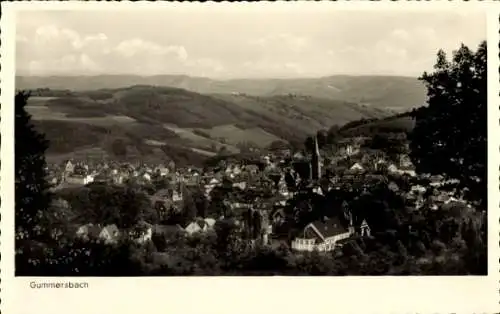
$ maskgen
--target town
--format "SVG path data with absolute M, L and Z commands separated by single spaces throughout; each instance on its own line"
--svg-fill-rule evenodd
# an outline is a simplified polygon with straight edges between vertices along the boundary
M 344 195 L 355 188 L 362 193 L 368 189 L 370 182 L 383 182 L 393 194 L 401 197 L 407 209 L 411 211 L 449 209 L 458 206 L 468 208 L 472 206 L 463 199 L 463 193 L 455 187 L 460 183 L 456 180 L 446 180 L 441 176 L 417 175 L 408 154 L 402 153 L 391 160 L 381 151 L 375 151 L 363 148 L 370 139 L 365 137 L 348 138 L 337 145 L 338 149 L 333 155 L 323 156 L 315 136 L 313 150 L 306 152 L 294 152 L 286 148 L 269 153 L 255 160 L 240 161 L 222 160 L 214 167 L 203 169 L 193 167 L 177 169 L 174 162 L 155 165 L 109 162 L 91 163 L 73 160 L 49 168 L 49 180 L 56 195 L 61 190 L 102 185 L 125 186 L 132 184 L 144 190 L 156 217 L 155 221 L 138 221 L 126 231 L 114 224 L 96 223 L 89 222 L 75 227 L 75 236 L 89 240 L 100 240 L 110 244 L 117 243 L 121 237 L 132 237 L 134 241 L 145 244 L 157 235 L 180 233 L 189 236 L 212 232 L 218 222 L 230 219 L 237 225 L 239 234 L 250 243 L 274 247 L 285 246 L 298 253 L 305 251 L 332 251 L 357 237 L 371 237 L 371 229 L 365 217 L 360 217 L 359 210 L 354 217 L 349 200 L 335 201 L 330 197 L 335 194 Z M 196 204 L 194 210 L 188 213 L 193 202 L 193 193 L 199 192 L 198 197 L 204 199 Z M 304 199 L 310 208 L 304 214 Z M 65 200 L 58 200 L 68 206 L 72 206 Z

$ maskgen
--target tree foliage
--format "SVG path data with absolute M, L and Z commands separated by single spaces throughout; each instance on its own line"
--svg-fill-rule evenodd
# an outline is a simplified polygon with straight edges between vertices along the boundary
M 19 92 L 15 97 L 15 215 L 16 239 L 34 239 L 46 235 L 49 230 L 45 230 L 44 226 L 40 223 L 46 210 L 49 206 L 51 198 L 49 190 L 49 185 L 46 179 L 46 163 L 44 154 L 48 146 L 48 142 L 43 135 L 39 133 L 35 130 L 30 117 L 25 108 L 30 94 Z
M 411 137 L 411 157 L 418 171 L 427 173 L 440 174 L 460 180 L 463 186 L 467 186 L 471 191 L 470 198 L 477 200 L 485 200 L 486 194 L 486 186 L 487 162 L 486 158 L 487 146 L 487 49 L 486 42 L 482 42 L 475 53 L 463 44 L 454 54 L 452 59 L 448 61 L 444 51 L 439 51 L 434 73 L 424 73 L 421 79 L 426 85 L 428 92 L 428 106 L 414 112 L 416 124 Z

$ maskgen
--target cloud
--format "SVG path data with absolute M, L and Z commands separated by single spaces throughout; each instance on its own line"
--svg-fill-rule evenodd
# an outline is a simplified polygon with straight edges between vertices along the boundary
M 211 75 L 223 72 L 225 66 L 219 61 L 212 58 L 190 58 L 186 48 L 181 45 L 165 45 L 135 37 L 114 42 L 104 33 L 82 35 L 74 30 L 67 28 L 61 28 L 54 25 L 47 25 L 36 28 L 31 34 L 18 34 L 16 38 L 17 48 L 17 69 L 22 74 L 28 75 L 65 74 L 128 73 L 143 75 L 178 73 L 183 73 L 187 70 L 196 74 Z
M 101 33 L 87 36 L 82 36 L 75 31 L 67 28 L 60 28 L 54 25 L 46 25 L 36 28 L 32 34 L 17 34 L 16 39 L 17 44 L 16 51 L 16 61 L 18 69 L 29 74 L 37 75 L 46 73 L 47 71 L 58 73 L 74 73 L 75 71 L 87 73 L 94 73 L 103 69 L 95 57 L 102 53 L 109 44 L 106 35 Z
M 165 56 L 171 54 L 175 55 L 180 61 L 185 61 L 189 58 L 186 49 L 182 46 L 172 45 L 174 46 L 164 46 L 154 43 L 135 38 L 136 39 L 127 40 L 120 42 L 114 49 L 117 53 L 127 58 L 143 56 Z
M 241 77 L 305 77 L 341 74 L 387 74 L 415 76 L 432 69 L 438 49 L 442 48 L 448 53 L 458 48 L 461 42 L 473 48 L 486 36 L 485 14 L 421 13 L 407 13 L 337 12 L 289 12 L 285 14 L 265 11 L 250 13 L 203 13 L 163 11 L 156 11 L 137 15 L 114 12 L 38 12 L 24 13 L 17 19 L 16 58 L 17 70 L 24 75 L 87 74 L 91 73 L 152 75 L 157 74 L 180 74 L 209 76 L 218 78 Z M 306 15 L 301 24 L 296 21 Z M 193 22 L 186 28 L 186 20 Z
M 99 73 L 102 69 L 99 65 L 86 54 L 82 53 L 83 54 L 73 54 L 67 55 L 59 59 L 52 59 L 40 61 L 41 60 L 36 60 L 30 61 L 28 67 L 31 73 L 44 73 L 48 69 L 54 69 L 57 73 L 62 74 L 75 73 L 73 72 L 91 74 Z

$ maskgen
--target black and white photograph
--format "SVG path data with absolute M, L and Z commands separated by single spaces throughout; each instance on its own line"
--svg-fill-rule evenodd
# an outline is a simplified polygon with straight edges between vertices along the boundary
M 16 13 L 15 38 L 15 158 L 15 225 L 15 276 L 87 277 L 256 276 L 488 276 L 488 206 L 487 109 L 488 97 L 487 16 L 484 10 L 324 10 L 254 6 L 230 10 L 231 3 L 219 6 L 177 6 L 136 10 L 24 10 Z

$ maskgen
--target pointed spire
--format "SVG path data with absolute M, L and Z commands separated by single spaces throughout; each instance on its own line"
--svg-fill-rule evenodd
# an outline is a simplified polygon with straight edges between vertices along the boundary
M 321 176 L 320 154 L 319 150 L 318 139 L 316 135 L 314 138 L 314 148 L 312 152 L 311 165 L 311 175 L 310 175 L 312 180 L 318 180 Z
M 316 153 L 319 157 L 319 149 L 318 138 L 319 137 L 315 136 L 314 141 L 314 153 Z

